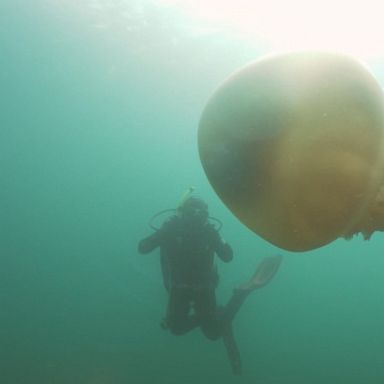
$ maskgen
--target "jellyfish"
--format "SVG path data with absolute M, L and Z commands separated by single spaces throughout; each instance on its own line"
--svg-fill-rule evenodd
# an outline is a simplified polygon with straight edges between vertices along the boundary
M 384 231 L 384 94 L 377 81 L 365 65 L 352 57 L 339 53 L 306 51 L 266 56 L 247 65 L 229 76 L 210 97 L 201 115 L 198 132 L 198 146 L 201 163 L 209 181 L 218 196 L 239 220 L 259 236 L 278 247 L 295 252 L 309 251 L 330 243 L 338 238 L 348 238 L 360 233 L 368 240 L 374 231 Z

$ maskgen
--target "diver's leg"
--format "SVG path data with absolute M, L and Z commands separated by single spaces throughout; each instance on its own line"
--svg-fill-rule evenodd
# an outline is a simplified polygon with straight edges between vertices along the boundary
M 169 298 L 167 316 L 167 325 L 170 331 L 175 335 L 182 335 L 190 331 L 199 325 L 196 316 L 189 314 L 190 310 L 191 294 L 189 290 L 185 288 L 180 288 L 174 287 L 169 290 Z
M 221 336 L 221 326 L 218 312 L 216 304 L 216 299 L 215 292 L 214 288 L 209 288 L 207 289 L 202 289 L 195 292 L 194 303 L 195 301 L 195 309 L 196 315 L 200 325 L 201 330 L 206 337 L 211 340 L 218 340 Z
M 233 373 L 237 375 L 241 374 L 241 363 L 240 354 L 233 334 L 232 323 L 227 321 L 224 315 L 225 313 L 225 308 L 216 306 L 216 300 L 215 291 L 213 287 L 212 289 L 201 290 L 196 292 L 194 301 L 195 303 L 195 310 L 200 323 L 200 327 L 204 335 L 211 340 L 217 340 L 222 337 L 229 358 Z

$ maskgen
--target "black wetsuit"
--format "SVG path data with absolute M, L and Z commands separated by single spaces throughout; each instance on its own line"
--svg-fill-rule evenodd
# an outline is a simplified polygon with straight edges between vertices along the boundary
M 140 241 L 138 249 L 140 253 L 145 254 L 160 246 L 161 262 L 165 287 L 169 293 L 169 298 L 167 314 L 167 324 L 172 333 L 179 335 L 184 334 L 199 325 L 206 337 L 213 340 L 218 339 L 221 335 L 216 304 L 215 289 L 217 285 L 218 278 L 214 263 L 215 253 L 223 262 L 229 262 L 233 257 L 232 247 L 222 240 L 217 230 L 208 222 L 198 225 L 191 225 L 180 216 L 173 216 L 155 233 Z

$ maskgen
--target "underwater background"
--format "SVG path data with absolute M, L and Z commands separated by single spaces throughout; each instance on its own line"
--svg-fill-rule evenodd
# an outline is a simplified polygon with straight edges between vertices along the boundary
M 237 68 L 271 51 L 267 43 L 257 43 L 231 34 L 231 30 L 200 23 L 177 7 L 178 1 L 1 0 L 0 8 L 0 383 L 9 384 L 148 384 L 204 383 L 317 384 L 323 383 L 378 384 L 384 383 L 384 238 L 382 233 L 375 233 L 369 242 L 356 237 L 349 241 L 341 240 L 312 252 L 296 253 L 281 251 L 255 235 L 237 221 L 213 192 L 203 172 L 197 153 L 196 135 L 199 118 L 206 101 L 220 82 Z M 166 295 L 161 282 L 158 251 L 144 256 L 137 253 L 137 242 L 152 231 L 147 224 L 152 215 L 163 209 L 175 207 L 186 189 L 191 186 L 208 202 L 211 215 L 223 221 L 222 235 L 233 247 L 236 256 L 230 264 L 217 263 L 221 277 L 217 299 L 224 304 L 235 285 L 245 281 L 263 256 L 279 253 L 285 257 L 278 274 L 268 286 L 250 296 L 235 320 L 235 331 L 243 361 L 243 377 L 232 376 L 223 343 L 207 341 L 198 330 L 182 337 L 174 337 L 159 327 L 166 307 Z M 366 62 L 380 83 L 384 85 L 384 61 Z

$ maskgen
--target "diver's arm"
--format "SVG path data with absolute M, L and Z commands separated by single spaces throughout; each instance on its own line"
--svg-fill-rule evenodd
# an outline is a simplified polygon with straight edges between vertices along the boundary
M 217 255 L 222 261 L 227 262 L 231 261 L 233 258 L 233 251 L 231 246 L 222 239 L 218 233 L 217 234 L 217 238 L 215 242 L 216 243 L 215 247 L 215 251 Z
M 177 223 L 175 217 L 172 217 L 164 223 L 161 228 L 157 230 L 151 235 L 141 240 L 138 245 L 138 252 L 141 254 L 145 254 L 149 253 L 158 247 L 175 231 L 175 227 Z
M 155 249 L 159 246 L 160 246 L 161 240 L 161 233 L 160 231 L 156 231 L 156 232 L 149 236 L 141 240 L 138 244 L 138 252 L 141 254 L 145 254 L 149 253 Z

